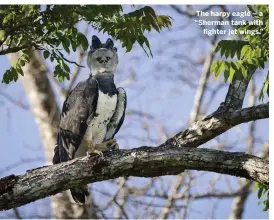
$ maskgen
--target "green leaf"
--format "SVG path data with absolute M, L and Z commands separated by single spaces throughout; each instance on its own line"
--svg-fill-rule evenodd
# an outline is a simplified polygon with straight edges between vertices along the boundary
M 260 187 L 258 191 L 258 198 L 260 199 L 262 197 L 263 193 L 263 187 Z
M 63 82 L 66 79 L 70 80 L 69 79 L 69 74 L 63 70 L 66 69 L 64 70 L 69 70 L 69 68 L 64 62 L 62 59 L 58 59 L 59 64 L 57 65 L 56 66 L 54 72 L 54 77 L 57 77 L 59 82 Z M 63 66 L 64 69 L 62 69 Z M 62 67 L 60 66 L 62 65 Z M 60 64 L 61 62 L 61 65 Z
M 62 41 L 62 45 L 66 52 L 69 54 L 70 52 L 69 45 L 70 47 L 70 41 L 68 39 L 64 38 Z
M 242 48 L 241 53 L 241 59 L 243 59 L 245 57 L 249 58 L 250 56 L 250 51 L 252 50 L 250 46 L 248 45 L 246 45 Z
M 226 83 L 230 75 L 230 71 L 229 70 L 225 70 L 224 73 L 224 77 Z
M 148 56 L 149 56 L 143 45 L 144 43 L 144 39 L 145 38 L 141 37 L 137 39 L 137 41 L 142 48 L 146 54 Z
M 59 74 L 58 76 L 58 80 L 59 82 L 63 82 L 65 80 L 65 76 L 63 74 Z
M 214 53 L 217 53 L 221 48 L 220 44 L 218 44 L 215 46 Z
M 218 78 L 222 71 L 224 70 L 225 66 L 225 62 L 221 60 L 215 60 L 211 66 L 210 72 L 214 73 L 216 78 Z
M 47 59 L 48 58 L 50 54 L 48 50 L 45 50 L 43 53 L 44 58 Z
M 231 67 L 230 70 L 229 74 L 229 78 L 228 78 L 230 82 L 232 82 L 234 75 L 236 71 L 235 69 Z M 232 64 L 234 62 L 230 63 Z M 232 66 L 233 65 L 231 65 L 231 66 Z
M 59 64 L 55 66 L 54 75 L 54 76 L 58 76 L 59 74 L 62 70 L 60 64 Z
M 221 57 L 223 57 L 225 55 L 225 51 L 227 51 L 223 48 L 220 49 Z
M 17 81 L 18 77 L 18 75 L 16 69 L 13 67 L 10 68 L 10 69 L 5 72 L 3 77 L 2 82 L 6 83 L 7 84 L 11 82 L 12 81 Z
M 253 191 L 256 191 L 259 187 L 259 183 L 257 182 L 255 182 L 253 187 Z
M 236 75 L 237 77 L 238 75 L 237 73 L 241 73 L 241 74 L 246 80 L 247 76 L 247 71 L 248 73 L 247 67 L 243 66 L 242 61 L 234 61 L 236 62 L 231 62 L 232 66 L 232 69 L 233 67 L 236 71 L 237 72 Z M 242 79 L 240 78 L 242 77 L 238 78 L 238 79 Z
M 148 39 L 145 37 L 144 40 L 146 45 L 150 52 L 151 57 L 153 57 L 153 56 L 150 46 Z
M 213 62 L 210 68 L 210 72 L 214 74 L 215 74 L 216 77 L 215 71 L 216 73 L 217 64 L 217 60 Z
M 241 51 L 238 47 L 237 49 L 237 59 L 240 60 L 241 58 Z
M 5 36 L 5 31 L 4 30 L 0 30 L 0 40 L 2 40 Z
M 16 70 L 13 66 L 11 69 L 10 75 L 11 74 L 14 81 L 17 81 L 18 77 L 18 75 Z
M 80 32 L 78 34 L 78 39 L 81 43 L 82 47 L 84 51 L 88 49 L 89 44 L 87 38 L 86 39 L 85 35 Z
M 263 206 L 263 211 L 267 211 L 269 208 L 269 187 L 265 185 L 260 183 L 256 183 L 257 186 L 254 186 L 254 190 L 258 190 L 258 195 L 257 193 L 258 199 L 262 199 L 261 200 L 259 203 L 258 201 L 259 206 L 261 204 L 263 204 L 264 208 Z
M 13 16 L 12 14 L 9 14 L 5 17 L 4 18 L 2 22 L 4 24 L 5 24 L 12 20 Z
M 8 26 L 16 22 L 16 32 L 6 32 L 0 29 L 0 39 L 6 38 L 10 40 L 12 36 L 14 42 L 19 44 L 15 46 L 21 47 L 30 44 L 30 48 L 26 48 L 21 51 L 25 54 L 29 54 L 32 45 L 44 45 L 48 48 L 42 52 L 45 59 L 50 58 L 51 62 L 56 61 L 59 57 L 59 48 L 61 45 L 68 54 L 71 50 L 76 51 L 79 46 L 87 51 L 89 44 L 85 35 L 77 30 L 77 26 L 81 22 L 86 22 L 95 29 L 99 30 L 109 35 L 114 39 L 121 41 L 129 53 L 137 41 L 147 54 L 153 55 L 151 50 L 149 41 L 144 34 L 155 29 L 159 33 L 165 28 L 170 28 L 172 19 L 169 15 L 158 15 L 151 6 L 140 7 L 137 11 L 133 8 L 131 12 L 123 12 L 123 5 L 47 5 L 41 8 L 39 5 L 8 5 L 4 10 L 0 9 L 0 13 L 1 21 L 4 26 Z M 6 82 L 16 79 L 17 75 L 11 77 L 12 69 L 3 76 Z M 29 58 L 23 59 L 19 62 L 21 67 L 29 62 Z M 68 68 L 61 65 L 63 71 L 67 72 Z M 15 66 L 17 68 L 20 72 L 20 67 Z
M 22 67 L 25 66 L 25 61 L 22 59 L 20 59 L 20 64 Z
M 127 41 L 126 50 L 127 48 L 126 52 L 132 51 L 131 50 L 133 45 L 131 41 L 132 40 L 129 40 Z
M 258 59 L 258 63 L 260 68 L 263 69 L 264 69 L 265 65 L 264 64 L 264 60 L 262 59 Z
M 231 63 L 229 62 L 225 62 L 225 66 L 224 77 L 226 83 L 227 81 L 227 80 L 229 77 L 230 73 Z
M 22 55 L 22 58 L 21 59 L 25 61 L 27 63 L 31 62 L 30 61 L 30 59 L 27 54 Z
M 14 67 L 17 65 L 18 60 L 16 60 L 12 62 L 11 66 Z
M 248 44 L 248 42 L 247 41 L 237 40 L 221 40 L 217 45 L 215 48 L 214 52 L 217 53 L 219 51 L 220 51 L 222 58 L 224 55 L 227 59 L 229 57 L 233 58 L 237 52 L 237 56 L 239 60 L 240 58 L 240 52 L 243 46 Z
M 241 67 L 241 72 L 245 80 L 246 78 L 247 80 L 248 74 L 248 69 L 244 67 L 242 69 Z
M 260 92 L 259 99 L 260 100 L 264 101 L 263 100 L 263 99 L 266 92 L 269 97 L 269 71 L 266 77 L 265 81 L 262 88 Z
M 263 202 L 265 207 L 264 206 L 263 211 L 265 211 L 269 210 L 269 198 Z
M 234 57 L 236 52 L 237 52 L 237 46 L 239 45 L 235 44 L 232 44 L 232 42 L 230 42 L 230 46 L 227 50 L 226 55 L 227 53 L 226 58 L 230 56 L 232 59 Z
M 63 63 L 63 66 L 65 70 L 66 70 L 69 74 L 70 70 L 69 66 L 65 63 Z
M 24 76 L 24 74 L 21 66 L 19 65 L 21 64 L 17 64 L 16 67 L 16 71 L 23 76 Z
M 77 48 L 76 42 L 74 40 L 70 40 L 73 51 L 75 52 Z

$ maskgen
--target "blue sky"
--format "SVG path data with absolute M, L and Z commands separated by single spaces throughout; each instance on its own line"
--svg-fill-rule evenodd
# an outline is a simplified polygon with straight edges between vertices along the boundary
M 136 110 L 147 113 L 153 116 L 153 120 L 132 115 L 125 118 L 125 122 L 117 136 L 121 149 L 132 148 L 145 145 L 154 146 L 162 142 L 160 138 L 160 125 L 163 125 L 170 137 L 186 127 L 192 107 L 196 86 L 203 67 L 198 64 L 191 64 L 189 60 L 196 61 L 203 58 L 208 52 L 211 47 L 208 40 L 202 33 L 201 29 L 193 20 L 178 14 L 168 6 L 154 6 L 154 10 L 161 14 L 169 14 L 173 19 L 173 25 L 171 30 L 165 30 L 160 34 L 154 32 L 147 35 L 154 55 L 153 59 L 147 56 L 139 46 L 135 45 L 130 53 L 126 53 L 118 41 L 114 43 L 118 48 L 119 62 L 115 80 L 117 85 L 124 85 L 126 80 L 134 73 L 136 78 L 134 82 L 130 83 L 125 86 L 128 98 L 128 110 Z M 45 159 L 39 132 L 35 121 L 31 112 L 15 105 L 0 94 L 0 137 L 3 151 L 0 155 L 0 177 L 13 173 L 18 174 L 24 173 L 28 169 L 34 168 L 45 164 Z M 215 209 L 215 218 L 227 218 L 231 207 L 231 199 L 218 200 L 214 199 L 191 201 L 187 218 L 210 218 L 210 211 L 217 201 L 218 205 Z M 200 147 L 215 148 L 217 143 L 223 143 L 231 151 L 244 151 L 248 134 L 249 123 L 236 127 Z M 49 197 L 19 208 L 22 216 L 27 217 L 50 214 Z M 245 206 L 244 218 L 268 218 L 268 212 L 261 211 L 262 207 L 258 205 L 256 193 L 252 193 Z M 29 106 L 22 84 L 19 81 L 8 85 L 0 84 L 0 91 Z M 261 149 L 263 142 L 269 139 L 269 123 L 267 119 L 256 122 L 256 139 L 255 150 Z M 209 182 L 216 178 L 217 174 L 207 172 L 197 179 L 191 192 L 206 192 Z M 225 84 L 218 92 L 207 109 L 205 113 L 210 113 L 215 110 L 224 99 L 229 84 Z M 239 179 L 223 175 L 217 184 L 215 189 L 226 190 L 229 181 L 231 188 L 237 188 Z M 213 90 L 224 80 L 221 76 L 218 80 L 211 76 L 208 90 L 205 95 L 204 104 L 210 101 Z M 106 181 L 92 184 L 92 189 L 113 193 L 110 182 Z M 0 64 L 2 68 L 0 75 L 1 79 L 5 70 L 11 67 L 6 56 L 0 56 Z M 256 88 L 260 89 L 265 76 L 262 72 L 257 72 L 256 77 Z M 88 34 L 89 41 L 94 33 L 104 42 L 109 36 L 100 34 L 90 28 Z M 131 178 L 130 184 L 144 184 L 149 179 L 141 178 Z M 107 198 L 97 191 L 94 195 L 99 204 L 104 203 Z M 177 179 L 172 176 L 162 178 L 164 187 L 170 188 L 170 180 Z M 84 67 L 77 81 L 86 79 L 89 73 L 88 69 Z M 189 88 L 189 84 L 181 80 L 182 76 L 187 79 L 195 86 Z M 0 218 L 12 215 L 10 211 L 0 213 Z M 133 203 L 128 206 L 128 210 L 136 209 Z M 248 107 L 248 94 L 244 103 L 244 107 Z M 70 54 L 69 59 L 75 59 L 76 55 Z M 47 62 L 51 71 L 53 69 L 52 63 Z M 200 175 L 201 172 L 194 171 L 193 175 Z M 163 204 L 163 200 L 158 199 L 157 204 Z M 160 187 L 160 180 L 155 187 Z M 229 6 L 235 10 L 237 6 Z M 145 123 L 149 129 L 143 128 Z M 66 82 L 61 85 L 66 87 Z M 11 169 L 5 169 L 8 165 Z M 82 25 L 78 25 L 81 30 Z M 150 201 L 146 197 L 145 201 Z

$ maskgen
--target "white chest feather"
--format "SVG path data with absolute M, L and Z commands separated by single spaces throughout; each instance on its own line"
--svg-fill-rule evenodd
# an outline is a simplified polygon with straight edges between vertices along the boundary
M 86 132 L 86 139 L 90 141 L 92 141 L 93 144 L 97 144 L 102 143 L 105 137 L 107 129 L 107 126 L 115 111 L 117 102 L 117 95 L 110 96 L 107 94 L 102 93 L 99 89 L 98 98 L 96 112 L 93 119 L 91 121 Z

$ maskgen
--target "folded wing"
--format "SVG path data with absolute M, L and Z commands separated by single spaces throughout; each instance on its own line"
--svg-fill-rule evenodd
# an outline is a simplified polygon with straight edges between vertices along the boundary
M 113 116 L 110 121 L 107 127 L 107 132 L 105 137 L 105 141 L 114 138 L 115 134 L 119 131 L 120 128 L 123 123 L 125 115 L 126 106 L 127 104 L 127 100 L 126 93 L 124 89 L 120 87 L 121 88 L 117 88 L 117 102 L 116 109 Z

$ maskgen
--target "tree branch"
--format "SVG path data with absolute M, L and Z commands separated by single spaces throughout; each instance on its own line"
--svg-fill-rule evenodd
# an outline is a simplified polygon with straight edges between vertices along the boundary
M 232 112 L 226 112 L 218 117 L 214 117 L 196 122 L 191 125 L 189 129 L 185 130 L 158 147 L 142 147 L 130 150 L 123 150 L 105 153 L 105 160 L 99 160 L 92 156 L 87 156 L 52 166 L 48 166 L 28 171 L 26 174 L 19 176 L 12 175 L 0 180 L 0 210 L 13 208 L 77 186 L 99 181 L 116 178 L 124 176 L 131 176 L 150 177 L 166 175 L 175 175 L 180 173 L 187 169 L 201 170 L 210 171 L 243 177 L 257 181 L 268 185 L 268 162 L 260 158 L 242 153 L 232 153 L 215 150 L 205 149 L 192 149 L 220 134 L 232 127 L 241 123 L 269 117 L 269 103 L 243 109 Z M 178 144 L 181 148 L 177 148 Z
M 240 80 L 235 77 L 233 78 L 232 82 L 229 87 L 226 97 L 224 102 L 220 104 L 219 108 L 212 114 L 217 114 L 228 109 L 234 109 L 236 110 L 242 108 L 242 107 L 244 100 L 244 99 L 249 82 L 251 78 L 255 72 L 255 69 L 249 69 L 248 71 L 248 75 L 247 79 L 242 78 L 241 80 Z
M 24 46 L 14 47 L 8 47 L 8 48 L 4 50 L 0 50 L 0 55 L 5 55 L 18 52 L 28 47 L 28 45 L 22 45 Z
M 242 177 L 260 182 L 268 185 L 269 181 L 268 162 L 260 158 L 243 153 L 235 152 L 233 153 L 209 149 L 176 148 L 168 144 L 163 147 L 142 147 L 130 150 L 122 150 L 110 152 L 104 154 L 104 159 L 98 158 L 98 155 L 94 154 L 85 157 L 79 158 L 63 163 L 55 165 L 42 167 L 28 171 L 23 175 L 18 176 L 12 175 L 0 180 L 0 210 L 8 209 L 20 206 L 28 203 L 80 185 L 126 176 L 151 177 L 166 175 L 175 175 L 180 173 L 187 169 L 201 170 L 210 171 Z
M 203 144 L 233 127 L 242 123 L 270 117 L 269 116 L 269 103 L 263 104 L 247 108 L 236 110 L 230 109 L 218 114 L 207 117 L 199 121 L 192 123 L 189 128 L 177 134 L 172 138 L 166 141 L 173 145 L 179 147 L 197 147 Z

